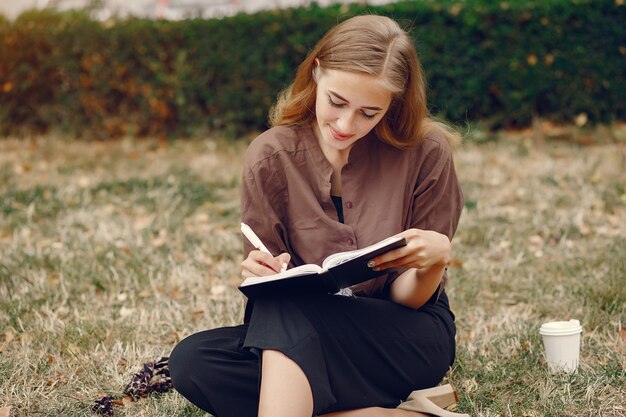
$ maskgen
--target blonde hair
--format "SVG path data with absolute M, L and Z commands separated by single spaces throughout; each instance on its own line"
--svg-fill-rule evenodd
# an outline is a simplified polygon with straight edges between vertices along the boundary
M 423 137 L 433 134 L 443 135 L 452 145 L 459 141 L 459 134 L 449 126 L 430 117 L 426 102 L 426 81 L 412 39 L 394 20 L 383 16 L 371 15 L 362 15 L 348 19 L 329 30 L 299 66 L 293 83 L 280 93 L 277 101 L 270 113 L 270 122 L 272 126 L 281 125 L 305 125 L 314 120 L 317 85 L 315 79 L 316 59 L 320 68 L 368 74 L 379 78 L 392 94 L 392 103 L 382 120 L 376 125 L 375 130 L 379 138 L 389 144 L 402 149 L 407 148 L 419 142 Z

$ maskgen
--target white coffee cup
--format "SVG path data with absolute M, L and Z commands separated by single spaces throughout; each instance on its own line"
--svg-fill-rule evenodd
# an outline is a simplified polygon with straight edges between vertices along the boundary
M 545 356 L 551 373 L 562 371 L 569 373 L 574 373 L 578 369 L 580 349 L 580 341 L 582 330 L 579 320 L 571 320 L 567 321 L 559 321 L 544 323 L 540 328 L 539 332 L 542 336 L 545 349 Z

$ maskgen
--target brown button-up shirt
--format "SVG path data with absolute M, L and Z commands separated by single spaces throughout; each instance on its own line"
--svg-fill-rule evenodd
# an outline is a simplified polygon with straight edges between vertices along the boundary
M 372 133 L 356 142 L 350 152 L 348 162 L 341 171 L 341 182 L 344 222 L 340 223 L 330 195 L 332 167 L 324 155 L 311 128 L 279 126 L 265 132 L 252 141 L 246 153 L 241 192 L 241 220 L 253 229 L 272 254 L 291 253 L 291 267 L 307 263 L 320 264 L 325 257 L 333 253 L 365 247 L 409 228 L 432 230 L 445 234 L 451 239 L 456 229 L 463 206 L 463 195 L 457 180 L 450 149 L 444 138 L 428 137 L 409 150 L 400 150 L 381 141 Z M 384 297 L 388 295 L 389 286 L 403 269 L 396 270 L 353 287 L 353 291 L 358 295 Z M 244 238 L 244 258 L 255 248 Z

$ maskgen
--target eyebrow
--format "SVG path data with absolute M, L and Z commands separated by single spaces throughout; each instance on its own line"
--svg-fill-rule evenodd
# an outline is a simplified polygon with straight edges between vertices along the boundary
M 328 92 L 337 98 L 345 102 L 349 103 L 349 100 L 346 99 L 342 97 L 342 96 L 331 90 L 328 90 Z M 383 109 L 379 107 L 370 107 L 366 106 L 361 108 L 375 111 L 382 111 Z

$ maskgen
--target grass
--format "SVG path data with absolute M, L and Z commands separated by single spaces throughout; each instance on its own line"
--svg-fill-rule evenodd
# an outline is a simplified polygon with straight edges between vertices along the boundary
M 242 319 L 242 298 L 238 290 L 240 253 L 238 180 L 246 141 L 198 140 L 165 143 L 155 140 L 86 143 L 51 137 L 27 140 L 5 139 L 0 142 L 0 416 L 91 416 L 90 405 L 102 392 L 119 396 L 130 376 L 141 368 L 141 363 L 167 355 L 179 339 L 204 328 L 236 324 Z M 448 291 L 458 321 L 458 360 L 446 378 L 460 389 L 459 409 L 474 416 L 624 416 L 626 412 L 626 360 L 623 331 L 626 319 L 626 189 L 626 151 L 623 126 L 604 130 L 558 129 L 558 137 L 541 127 L 526 131 L 488 135 L 483 132 L 456 150 L 456 165 L 466 196 L 466 207 L 454 244 L 454 260 Z M 580 371 L 575 375 L 548 374 L 538 328 L 543 321 L 579 318 L 583 326 Z M 173 392 L 116 407 L 116 416 L 204 416 Z

